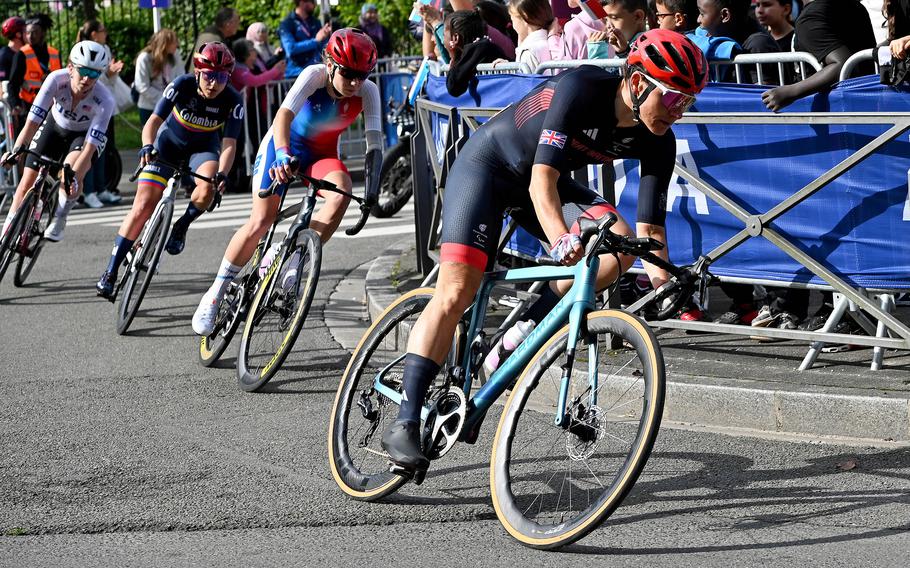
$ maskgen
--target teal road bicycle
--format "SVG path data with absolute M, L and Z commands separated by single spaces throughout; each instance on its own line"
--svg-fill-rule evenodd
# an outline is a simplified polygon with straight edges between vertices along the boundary
M 453 338 L 453 346 L 422 411 L 424 453 L 433 461 L 445 456 L 457 442 L 475 443 L 486 415 L 500 413 L 490 459 L 490 482 L 495 513 L 509 533 L 526 546 L 549 549 L 561 547 L 586 535 L 608 517 L 630 491 L 648 459 L 660 425 L 664 397 L 665 371 L 660 347 L 646 321 L 623 310 L 597 310 L 596 280 L 601 254 L 632 254 L 668 270 L 674 278 L 651 296 L 651 303 L 661 306 L 658 317 L 668 317 L 690 298 L 696 283 L 694 270 L 674 266 L 652 254 L 663 245 L 654 239 L 620 236 L 608 230 L 617 218 L 611 214 L 601 220 L 581 220 L 585 258 L 573 267 L 549 265 L 486 273 L 472 307 L 466 311 Z M 382 432 L 396 419 L 401 398 L 403 370 L 408 334 L 432 296 L 431 288 L 420 288 L 402 295 L 377 318 L 358 344 L 345 371 L 332 409 L 328 443 L 331 472 L 342 490 L 355 499 L 371 501 L 390 495 L 410 479 L 420 484 L 424 472 L 408 472 L 391 465 L 380 443 Z M 480 368 L 490 344 L 484 325 L 492 289 L 499 284 L 574 279 L 570 291 L 490 377 L 481 382 Z M 501 407 L 493 404 L 508 390 L 512 391 Z M 517 319 L 514 311 L 499 330 Z

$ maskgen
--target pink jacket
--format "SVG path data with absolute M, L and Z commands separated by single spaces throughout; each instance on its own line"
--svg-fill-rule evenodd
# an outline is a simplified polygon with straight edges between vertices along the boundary
M 253 74 L 247 66 L 238 64 L 235 68 L 231 75 L 231 82 L 235 89 L 240 90 L 247 86 L 252 87 L 258 87 L 270 82 L 284 78 L 284 73 L 276 67 L 259 74 Z
M 587 59 L 587 43 L 588 37 L 592 32 L 604 30 L 604 25 L 602 21 L 598 20 L 592 20 L 583 10 L 581 13 L 574 15 L 570 21 L 566 23 L 564 28 L 563 43 L 563 50 L 564 58 L 574 60 L 583 59 Z
M 533 74 L 538 64 L 548 61 L 561 60 L 565 58 L 562 52 L 563 40 L 563 30 L 555 19 L 549 30 L 540 29 L 530 33 L 516 48 L 516 61 L 527 64 Z M 546 74 L 555 74 L 552 70 Z

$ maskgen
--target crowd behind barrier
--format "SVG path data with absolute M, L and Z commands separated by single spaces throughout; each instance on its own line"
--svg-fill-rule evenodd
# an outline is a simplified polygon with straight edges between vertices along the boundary
M 894 241 L 910 220 L 910 199 L 907 173 L 910 169 L 910 147 L 904 135 L 910 127 L 910 106 L 906 94 L 880 85 L 877 77 L 853 80 L 833 91 L 798 101 L 786 114 L 769 113 L 760 102 L 761 86 L 722 84 L 711 86 L 675 130 L 679 144 L 678 179 L 671 184 L 669 204 L 674 205 L 668 225 L 671 255 L 680 264 L 706 258 L 721 280 L 789 287 L 832 289 L 838 293 L 835 312 L 822 332 L 775 330 L 697 322 L 669 322 L 657 325 L 815 341 L 802 366 L 810 367 L 822 343 L 848 343 L 874 346 L 872 368 L 881 368 L 882 348 L 910 349 L 910 328 L 892 315 L 894 291 L 910 288 L 910 243 Z M 444 196 L 447 171 L 470 131 L 514 98 L 519 96 L 547 77 L 481 77 L 474 92 L 455 98 L 447 95 L 442 79 L 431 77 L 426 96 L 418 101 L 418 134 L 412 139 L 416 218 L 422 269 L 427 273 L 432 266 L 431 252 L 439 227 L 439 211 Z M 620 161 L 603 176 L 590 176 L 594 186 L 616 178 L 620 211 L 634 218 L 635 167 Z M 828 333 L 848 309 L 871 336 L 859 336 Z M 869 322 L 859 310 L 869 313 L 878 323 Z
M 11 149 L 15 140 L 14 123 L 11 110 L 5 101 L 0 100 L 0 128 L 2 128 L 2 132 L 0 132 L 0 153 Z M 0 169 L 0 201 L 5 201 L 10 198 L 15 191 L 19 181 L 19 173 L 17 168 L 11 168 L 9 169 Z

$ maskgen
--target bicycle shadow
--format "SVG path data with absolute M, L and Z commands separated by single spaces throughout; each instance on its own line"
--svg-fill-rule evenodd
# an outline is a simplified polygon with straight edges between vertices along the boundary
M 853 516 L 878 507 L 910 506 L 910 492 L 895 488 L 869 489 L 875 477 L 910 482 L 910 472 L 907 468 L 907 448 L 859 453 L 845 453 L 808 459 L 804 464 L 788 469 L 754 469 L 755 463 L 751 458 L 718 453 L 654 452 L 640 479 L 614 515 L 606 520 L 599 530 L 679 517 L 682 523 L 688 515 L 729 511 L 727 530 L 744 531 L 779 526 L 783 537 L 770 542 L 754 542 L 728 544 L 631 548 L 573 544 L 560 550 L 571 554 L 648 555 L 680 553 L 686 554 L 743 550 L 773 549 L 870 539 L 909 529 L 905 521 L 892 526 L 864 528 L 856 522 L 849 524 L 858 532 L 807 539 L 799 534 L 787 535 L 785 526 L 848 514 Z M 426 483 L 431 487 L 448 476 L 471 473 L 484 481 L 475 485 L 444 486 L 437 490 L 446 496 L 396 495 L 386 500 L 389 504 L 405 504 L 426 506 L 467 505 L 488 505 L 490 512 L 481 512 L 471 517 L 483 520 L 495 518 L 484 474 L 490 465 L 483 462 L 430 470 Z M 826 490 L 824 485 L 812 484 L 811 480 L 832 475 L 870 475 L 870 481 L 857 490 Z M 855 471 L 837 471 L 832 465 L 855 458 L 861 466 Z M 698 462 L 700 466 L 681 474 L 674 461 Z M 554 456 L 543 460 L 519 460 L 520 465 L 565 459 Z M 756 513 L 736 518 L 733 512 L 758 508 Z M 649 505 L 647 512 L 636 512 L 636 506 Z M 462 495 L 457 492 L 484 493 L 480 495 Z M 547 482 L 542 473 L 540 481 Z

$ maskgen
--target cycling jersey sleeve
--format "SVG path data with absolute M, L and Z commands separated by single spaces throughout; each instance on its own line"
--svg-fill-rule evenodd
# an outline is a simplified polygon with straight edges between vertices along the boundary
M 87 132 L 86 141 L 92 143 L 98 148 L 103 148 L 107 140 L 106 134 L 113 111 L 116 105 L 113 96 L 108 88 L 99 82 L 95 86 L 92 95 L 96 104 L 96 111 L 93 116 L 89 128 Z
M 669 129 L 664 136 L 653 136 L 653 143 L 648 145 L 647 152 L 640 160 L 641 174 L 637 213 L 637 222 L 665 226 L 666 218 L 666 207 L 668 187 L 675 167 L 676 151 L 675 134 Z
M 578 119 L 583 116 L 590 117 L 594 109 L 598 108 L 597 104 L 604 103 L 593 99 L 591 86 L 584 83 L 578 75 L 567 76 L 557 83 L 544 118 L 533 163 L 547 165 L 562 171 L 566 166 L 566 154 L 572 141 L 572 137 L 578 130 Z M 603 98 L 603 93 L 598 94 Z
M 298 77 L 282 103 L 281 108 L 288 109 L 296 115 L 304 106 L 308 98 L 320 88 L 324 86 L 327 76 L 325 64 L 307 66 L 304 70 Z
M 53 105 L 57 88 L 57 81 L 55 80 L 60 73 L 59 70 L 48 75 L 42 84 L 40 89 L 33 102 L 28 115 L 28 120 L 35 123 L 40 124 L 45 120 Z M 60 70 L 67 74 L 69 73 L 65 70 Z
M 382 127 L 381 106 L 379 90 L 376 84 L 371 81 L 367 80 L 363 84 L 360 90 L 366 132 L 373 131 L 377 133 L 381 131 Z M 367 136 L 368 143 L 372 136 Z
M 224 132 L 224 138 L 230 138 L 237 139 L 241 131 L 243 125 L 244 109 L 242 99 L 239 93 L 231 87 L 227 86 L 225 91 L 229 90 L 232 96 L 232 101 L 230 104 L 230 115 L 225 123 Z

